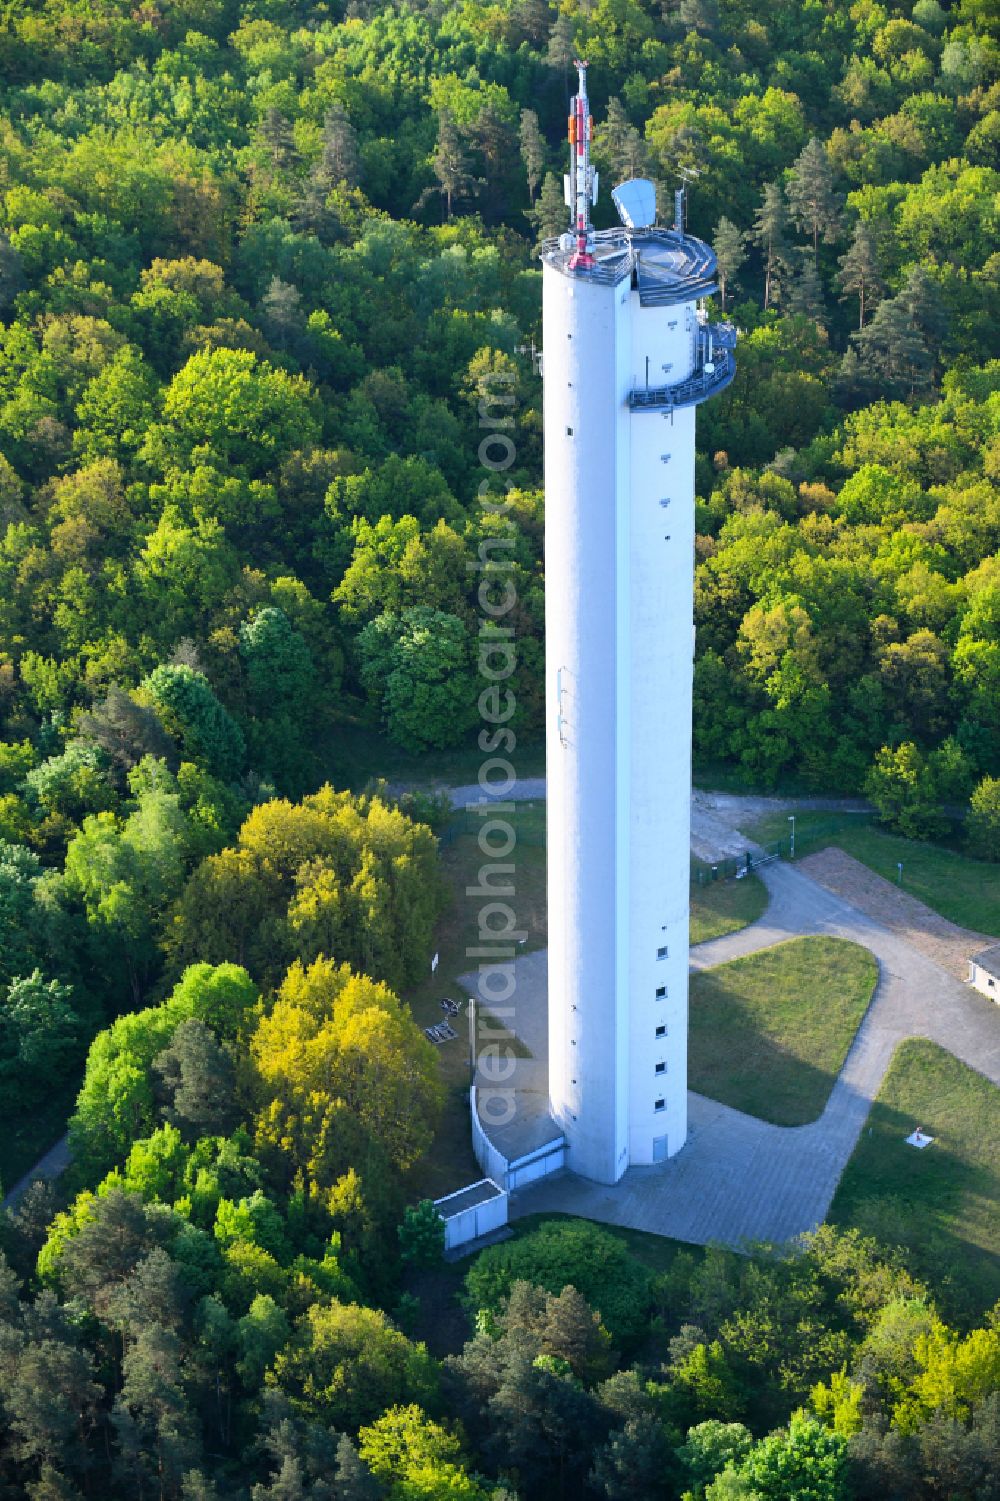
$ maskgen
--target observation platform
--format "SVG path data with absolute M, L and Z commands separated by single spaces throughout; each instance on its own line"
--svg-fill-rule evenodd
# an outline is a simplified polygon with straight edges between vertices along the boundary
M 732 324 L 706 324 L 699 328 L 697 359 L 691 374 L 684 380 L 672 385 L 636 388 L 629 393 L 629 406 L 634 411 L 667 411 L 700 403 L 726 388 L 734 379 L 736 368 L 735 353 L 737 330 Z
M 641 306 L 666 306 L 694 301 L 717 292 L 717 263 L 712 249 L 701 240 L 673 229 L 652 227 L 632 229 L 620 226 L 595 233 L 589 243 L 593 264 L 580 264 L 577 259 L 575 236 L 569 235 L 543 240 L 540 253 L 542 260 L 572 279 L 616 287 L 628 278 L 639 293 Z

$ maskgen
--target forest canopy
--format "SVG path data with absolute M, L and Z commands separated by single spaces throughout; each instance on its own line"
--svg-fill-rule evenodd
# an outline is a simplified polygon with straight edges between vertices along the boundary
M 827 1228 L 795 1252 L 679 1254 L 655 1270 L 598 1227 L 546 1225 L 483 1257 L 441 1302 L 440 1223 L 412 1186 L 443 1118 L 436 1059 L 404 996 L 429 967 L 441 904 L 434 805 L 366 782 L 389 743 L 415 755 L 469 746 L 480 710 L 484 567 L 501 551 L 514 599 L 507 748 L 540 735 L 544 698 L 539 239 L 562 228 L 565 113 L 576 55 L 588 57 L 604 226 L 612 181 L 647 174 L 665 205 L 686 176 L 690 230 L 713 244 L 721 274 L 711 313 L 739 328 L 736 380 L 698 415 L 694 760 L 757 785 L 869 793 L 884 820 L 909 837 L 939 834 L 944 810 L 966 810 L 969 848 L 1000 859 L 1000 171 L 1000 52 L 990 0 L 559 0 L 142 0 L 3 0 L 0 33 L 0 1091 L 7 1126 L 71 1117 L 72 1168 L 56 1194 L 38 1186 L 0 1219 L 0 1462 L 7 1491 L 39 1501 L 157 1496 L 158 1501 L 533 1501 L 537 1497 L 982 1501 L 996 1495 L 998 1320 L 946 1276 L 933 1285 L 897 1251 Z M 482 422 L 501 387 L 515 456 L 483 504 Z

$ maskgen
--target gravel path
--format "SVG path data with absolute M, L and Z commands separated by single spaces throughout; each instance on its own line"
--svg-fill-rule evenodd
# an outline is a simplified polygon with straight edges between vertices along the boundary
M 995 939 L 956 925 L 840 849 L 831 847 L 808 856 L 798 862 L 796 867 L 831 892 L 850 900 L 853 905 L 900 936 L 955 977 L 964 981 L 968 975 L 968 961 L 974 953 L 994 943 Z
M 510 791 L 494 794 L 485 793 L 478 783 L 434 790 L 449 791 L 453 807 L 460 808 L 471 804 L 477 806 L 484 797 L 490 797 L 494 800 L 516 801 L 543 800 L 546 796 L 546 780 L 543 776 L 535 778 L 518 778 Z
M 3 1199 L 1 1207 L 5 1209 L 13 1209 L 31 1184 L 38 1179 L 52 1180 L 59 1177 L 71 1161 L 67 1136 L 64 1135 L 10 1190 Z
M 758 924 L 693 949 L 691 966 L 704 969 L 798 935 L 825 933 L 859 942 L 877 955 L 880 978 L 872 1001 L 818 1121 L 795 1128 L 773 1126 L 697 1094 L 689 1094 L 689 1138 L 684 1148 L 665 1165 L 628 1171 L 619 1184 L 605 1188 L 567 1174 L 538 1182 L 513 1197 L 512 1216 L 541 1211 L 563 1211 L 696 1243 L 788 1240 L 822 1222 L 898 1043 L 910 1036 L 927 1036 L 1000 1086 L 1000 1012 L 905 939 L 819 885 L 799 868 L 778 863 L 761 871 L 772 901 Z

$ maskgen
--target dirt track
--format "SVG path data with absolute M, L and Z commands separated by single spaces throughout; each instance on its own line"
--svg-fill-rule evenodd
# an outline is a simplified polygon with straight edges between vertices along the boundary
M 955 925 L 838 848 L 827 848 L 796 861 L 796 867 L 823 886 L 907 940 L 910 944 L 960 980 L 967 980 L 969 957 L 976 952 L 992 944 L 996 940 Z

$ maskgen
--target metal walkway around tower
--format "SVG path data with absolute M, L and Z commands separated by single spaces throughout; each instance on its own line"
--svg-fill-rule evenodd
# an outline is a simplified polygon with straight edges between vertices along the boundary
M 674 385 L 636 388 L 629 393 L 629 406 L 634 411 L 665 411 L 697 404 L 725 389 L 733 380 L 736 368 L 735 353 L 737 331 L 732 324 L 715 323 L 703 325 L 700 330 L 697 361 L 691 375 Z
M 643 306 L 668 306 L 703 299 L 717 291 L 717 267 L 715 255 L 707 244 L 693 236 L 673 229 L 651 227 L 635 230 L 617 227 L 597 232 L 591 236 L 592 260 L 585 264 L 580 264 L 568 236 L 552 237 L 543 240 L 540 253 L 542 259 L 572 279 L 614 286 L 629 278 Z

